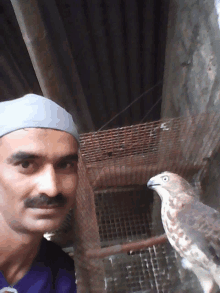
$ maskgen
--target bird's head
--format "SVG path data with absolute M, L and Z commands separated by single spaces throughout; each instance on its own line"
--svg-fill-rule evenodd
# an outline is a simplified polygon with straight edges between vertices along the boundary
M 167 200 L 171 197 L 178 197 L 182 198 L 186 196 L 191 196 L 195 193 L 192 187 L 187 181 L 177 174 L 166 171 L 164 172 L 159 174 L 153 177 L 149 180 L 147 184 L 148 188 L 155 190 L 158 193 L 162 200 Z

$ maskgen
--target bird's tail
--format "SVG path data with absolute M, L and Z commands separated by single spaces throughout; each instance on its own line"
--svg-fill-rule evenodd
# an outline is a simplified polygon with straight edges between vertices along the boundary
M 204 293 L 212 293 L 217 292 L 216 287 L 215 289 L 215 284 L 214 277 L 211 272 L 208 271 L 204 269 L 203 268 L 196 265 L 192 265 L 191 269 L 196 275 L 199 281 Z

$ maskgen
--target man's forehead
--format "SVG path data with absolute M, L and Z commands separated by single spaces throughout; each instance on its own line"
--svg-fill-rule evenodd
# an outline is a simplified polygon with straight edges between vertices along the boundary
M 72 135 L 64 131 L 48 128 L 33 128 L 29 127 L 31 128 L 25 128 L 17 130 L 16 130 L 5 135 L 0 139 L 4 140 L 5 138 L 8 139 L 20 139 L 25 137 L 29 138 L 42 137 L 53 137 L 57 139 L 57 140 L 64 139 L 72 137 Z
M 78 144 L 75 138 L 71 134 L 61 131 L 51 129 L 31 128 L 27 128 L 12 132 L 8 134 L 1 138 L 0 151 L 8 155 L 19 152 L 26 152 L 30 153 L 30 152 L 43 155 L 49 154 L 60 155 L 66 155 L 69 153 L 78 153 Z

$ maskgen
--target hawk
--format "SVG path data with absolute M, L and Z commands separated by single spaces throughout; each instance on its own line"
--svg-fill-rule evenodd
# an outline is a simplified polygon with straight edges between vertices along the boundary
M 161 216 L 163 224 L 168 240 L 175 250 L 179 253 L 182 258 L 182 263 L 184 267 L 190 269 L 196 274 L 205 293 L 211 293 L 216 284 L 220 287 L 220 213 L 214 209 L 204 204 L 197 200 L 192 186 L 184 179 L 178 175 L 170 172 L 163 172 L 150 179 L 147 184 L 148 188 L 155 190 L 159 195 L 162 201 L 161 212 Z

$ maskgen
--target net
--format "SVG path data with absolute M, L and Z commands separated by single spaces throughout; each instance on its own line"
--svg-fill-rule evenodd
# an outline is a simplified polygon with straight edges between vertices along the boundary
M 196 116 L 174 118 L 109 130 L 84 134 L 80 138 L 81 142 L 79 168 L 79 182 L 73 219 L 74 227 L 74 257 L 76 265 L 78 292 L 82 293 L 87 292 L 188 292 L 200 292 L 198 281 L 188 272 L 183 270 L 179 262 L 179 258 L 166 240 L 159 244 L 148 247 L 139 246 L 142 241 L 164 233 L 161 223 L 160 212 L 160 201 L 158 196 L 146 188 L 147 181 L 153 176 L 163 171 L 170 171 L 179 174 L 189 181 L 194 187 L 199 198 L 202 194 L 201 179 L 205 177 L 207 172 L 207 162 L 214 154 L 219 145 L 220 131 L 220 117 L 218 113 L 204 113 Z M 134 248 L 129 250 L 129 246 Z

